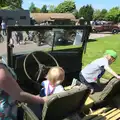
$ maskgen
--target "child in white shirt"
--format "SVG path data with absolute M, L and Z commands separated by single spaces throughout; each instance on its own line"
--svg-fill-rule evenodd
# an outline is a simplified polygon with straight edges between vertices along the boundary
M 47 76 L 46 77 L 47 80 L 43 81 L 41 84 L 43 87 L 40 92 L 40 96 L 48 96 L 52 94 L 57 93 L 64 91 L 64 89 L 62 85 L 59 85 L 63 82 L 65 75 L 65 74 L 64 70 L 60 67 L 52 67 L 48 72 Z
M 47 80 L 44 81 L 40 84 L 44 87 L 40 90 L 40 96 L 48 96 L 52 94 L 57 93 L 64 91 L 64 89 L 62 85 L 60 85 L 64 80 L 65 74 L 64 70 L 60 67 L 59 67 L 55 66 L 57 67 L 52 67 L 48 72 L 46 78 Z M 39 107 L 38 105 L 39 104 L 35 105 L 30 106 L 30 107 L 35 114 L 40 120 L 41 118 L 43 106 L 41 103 Z

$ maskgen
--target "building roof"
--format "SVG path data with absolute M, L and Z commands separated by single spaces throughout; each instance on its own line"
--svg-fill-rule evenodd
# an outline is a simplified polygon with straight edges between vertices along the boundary
M 68 19 L 72 20 L 76 18 L 75 17 L 72 13 L 31 13 L 30 15 L 33 19 L 37 20 L 35 21 L 39 23 L 46 20 L 49 21 L 47 20 L 61 19 Z

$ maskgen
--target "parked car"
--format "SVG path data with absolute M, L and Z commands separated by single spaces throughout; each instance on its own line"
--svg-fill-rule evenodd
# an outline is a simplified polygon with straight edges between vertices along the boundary
M 118 33 L 120 30 L 120 25 L 119 24 L 107 23 L 106 24 L 94 25 L 92 27 L 92 31 L 96 33 L 101 32 L 108 31 L 113 33 L 114 34 L 118 34 Z

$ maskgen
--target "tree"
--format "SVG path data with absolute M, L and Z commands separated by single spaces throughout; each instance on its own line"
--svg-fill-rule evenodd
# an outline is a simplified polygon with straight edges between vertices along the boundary
M 93 18 L 94 9 L 93 8 L 91 5 L 88 5 L 81 7 L 79 11 L 79 17 L 83 17 L 85 20 L 86 21 L 90 22 Z
M 50 5 L 48 8 L 48 12 L 50 13 L 54 13 L 55 11 L 55 6 L 54 5 Z
M 48 6 L 44 5 L 43 6 L 41 9 L 41 13 L 48 13 L 47 7 Z
M 34 12 L 39 13 L 41 12 L 41 9 L 37 7 L 36 7 L 34 11 Z
M 30 12 L 32 13 L 36 13 L 40 12 L 40 8 L 37 8 L 33 2 L 32 2 L 29 8 Z
M 101 9 L 103 10 L 96 9 L 95 11 L 94 9 L 93 19 L 96 20 L 104 20 L 107 13 L 107 10 L 105 9 Z
M 29 8 L 30 12 L 33 12 L 35 8 L 35 4 L 32 2 Z
M 7 7 L 1 7 L 0 9 L 3 10 L 14 10 L 9 6 L 5 6 Z
M 107 10 L 106 9 L 102 9 L 100 14 L 100 18 L 104 20 L 107 13 Z
M 95 9 L 97 10 L 94 10 L 93 17 L 94 20 L 100 20 L 101 11 L 99 9 Z
M 65 1 L 61 3 L 56 7 L 55 12 L 60 13 L 64 13 L 68 12 L 72 13 L 76 8 L 75 2 L 72 0 L 65 0 Z
M 18 9 L 22 9 L 22 6 L 23 0 L 0 0 L 0 9 L 1 7 L 5 7 L 9 6 L 13 9 L 20 8 Z
M 77 9 L 73 11 L 73 14 L 77 20 L 79 17 L 79 13 Z
M 113 8 L 109 10 L 109 11 L 106 15 L 106 19 L 111 21 L 118 22 L 119 22 L 120 12 L 120 8 L 118 7 L 113 7 Z

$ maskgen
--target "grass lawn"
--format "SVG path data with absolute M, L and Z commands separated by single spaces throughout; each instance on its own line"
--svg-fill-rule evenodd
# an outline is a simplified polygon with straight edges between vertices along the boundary
M 120 34 L 116 34 L 118 35 L 114 35 L 101 38 L 96 39 L 96 41 L 90 42 L 88 42 L 87 49 L 86 55 L 85 53 L 83 56 L 83 67 L 89 63 L 93 60 L 95 60 L 97 58 L 102 57 L 104 52 L 106 51 L 104 50 L 111 49 L 112 49 L 116 51 L 118 55 L 118 57 L 116 61 L 111 65 L 111 67 L 115 72 L 120 73 Z M 108 73 L 106 72 L 104 76 L 102 77 L 107 78 L 113 77 Z

